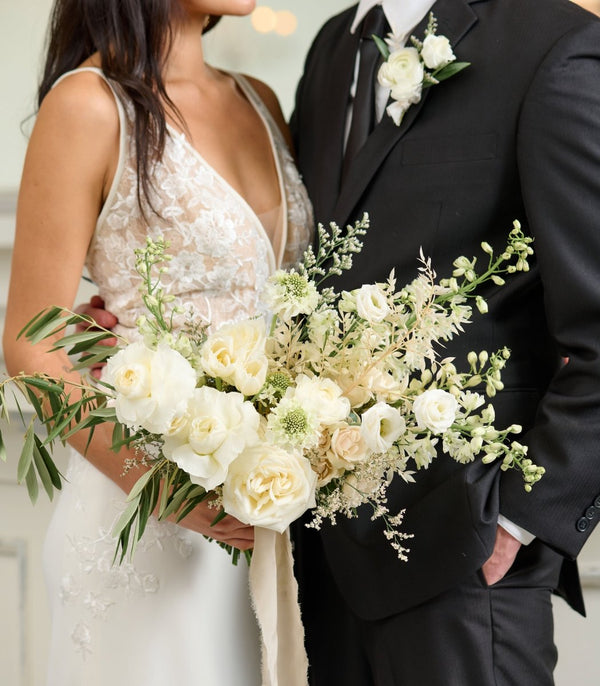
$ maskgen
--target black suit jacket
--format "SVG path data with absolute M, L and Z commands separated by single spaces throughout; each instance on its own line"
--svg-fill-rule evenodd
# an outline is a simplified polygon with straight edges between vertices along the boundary
M 319 33 L 308 55 L 292 121 L 299 164 L 319 222 L 351 223 L 367 211 L 373 224 L 353 268 L 334 285 L 346 289 L 385 279 L 393 267 L 400 285 L 415 278 L 420 246 L 431 257 L 439 276 L 449 275 L 457 255 L 484 257 L 479 246 L 483 239 L 500 249 L 515 218 L 535 239 L 535 257 L 530 272 L 514 275 L 503 288 L 488 288 L 489 314 L 475 317 L 464 335 L 452 342 L 444 353 L 455 355 L 460 366 L 469 350 L 511 348 L 512 357 L 504 373 L 505 390 L 494 399 L 498 426 L 522 423 L 531 458 L 548 471 L 529 495 L 523 489 L 520 475 L 477 463 L 462 467 L 443 454 L 409 486 L 395 481 L 390 490 L 390 510 L 407 508 L 403 530 L 415 534 L 408 562 L 399 562 L 368 514 L 324 529 L 321 535 L 327 558 L 340 591 L 358 616 L 369 619 L 384 617 L 432 597 L 475 572 L 491 554 L 499 512 L 539 537 L 522 555 L 524 566 L 541 565 L 543 582 L 556 586 L 563 558 L 573 560 L 600 517 L 600 22 L 567 0 L 438 0 L 432 9 L 438 21 L 438 34 L 449 37 L 458 60 L 472 63 L 465 71 L 425 91 L 420 103 L 409 108 L 399 128 L 385 115 L 353 162 L 344 184 L 340 183 L 344 125 L 358 39 L 349 33 L 355 7 L 331 19 Z M 296 530 L 301 588 L 311 585 L 310 531 Z M 576 572 L 567 566 L 561 571 L 571 603 L 583 610 Z M 413 33 L 422 38 L 426 20 Z

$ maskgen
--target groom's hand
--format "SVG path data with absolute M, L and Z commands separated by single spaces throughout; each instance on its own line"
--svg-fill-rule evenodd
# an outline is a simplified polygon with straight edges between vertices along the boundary
M 495 544 L 491 557 L 483 564 L 482 570 L 487 584 L 491 586 L 502 579 L 512 565 L 521 546 L 520 542 L 499 525 L 497 528 Z
M 105 309 L 103 300 L 99 295 L 93 295 L 89 303 L 78 306 L 75 311 L 79 314 L 87 316 L 94 320 L 98 326 L 107 329 L 112 330 L 118 322 L 118 318 Z M 102 369 L 105 363 L 98 363 L 90 367 L 90 375 L 96 378 L 100 378 L 102 373 Z M 117 338 L 109 338 L 103 340 L 99 345 L 115 346 L 117 342 Z M 87 327 L 80 323 L 76 328 L 79 333 L 83 332 L 93 330 L 93 326 Z

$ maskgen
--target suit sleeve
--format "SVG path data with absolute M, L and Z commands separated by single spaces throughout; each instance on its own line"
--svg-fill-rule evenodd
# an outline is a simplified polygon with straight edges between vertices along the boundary
M 530 494 L 525 493 L 516 472 L 503 472 L 500 484 L 500 512 L 532 533 L 567 557 L 575 557 L 600 518 L 600 23 L 594 21 L 567 33 L 551 49 L 536 72 L 522 107 L 517 140 L 518 164 L 529 229 L 535 239 L 534 248 L 544 292 L 544 304 L 549 331 L 568 361 L 555 375 L 542 399 L 534 426 L 525 437 L 531 459 L 546 468 L 546 473 Z

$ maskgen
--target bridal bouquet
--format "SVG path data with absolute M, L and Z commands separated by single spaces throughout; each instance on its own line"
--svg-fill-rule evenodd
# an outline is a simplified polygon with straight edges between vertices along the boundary
M 509 357 L 509 350 L 470 352 L 463 372 L 452 358 L 439 358 L 438 345 L 462 333 L 475 308 L 484 314 L 487 302 L 475 290 L 489 280 L 501 287 L 507 274 L 527 269 L 532 243 L 516 221 L 503 251 L 498 256 L 486 242 L 481 245 L 487 263 L 479 273 L 476 258 L 458 257 L 451 277 L 437 281 L 430 262 L 421 254 L 418 275 L 412 283 L 398 287 L 393 272 L 385 283 L 369 284 L 341 294 L 322 284 L 329 277 L 349 268 L 368 226 L 368 217 L 343 231 L 332 223 L 328 230 L 320 225 L 318 251 L 309 248 L 300 267 L 272 274 L 263 295 L 272 320 L 257 317 L 211 330 L 187 313 L 187 324 L 175 330 L 172 317 L 184 314 L 161 284 L 161 275 L 168 267 L 167 243 L 148 238 L 146 246 L 136 252 L 146 313 L 138 322 L 140 340 L 109 349 L 101 341 L 114 333 L 97 329 L 66 335 L 55 345 L 71 354 L 83 354 L 76 368 L 108 360 L 101 382 L 78 385 L 75 401 L 62 380 L 20 374 L 0 384 L 0 401 L 6 416 L 5 388 L 13 382 L 24 394 L 48 432 L 42 439 L 31 422 L 27 430 L 17 473 L 35 500 L 40 480 L 50 496 L 62 479 L 51 458 L 52 443 L 105 422 L 114 423 L 113 449 L 132 448 L 126 469 L 144 467 L 115 531 L 121 557 L 134 550 L 150 516 L 183 518 L 206 497 L 215 509 L 215 521 L 229 513 L 245 523 L 282 532 L 309 508 L 313 512 L 312 527 L 342 515 L 355 517 L 359 506 L 369 503 L 399 557 L 405 560 L 404 535 L 399 529 L 403 513 L 389 513 L 385 493 L 394 476 L 410 481 L 441 452 L 463 464 L 477 459 L 522 471 L 527 491 L 545 471 L 527 459 L 527 448 L 512 438 L 521 427 L 495 428 L 493 407 L 486 399 L 502 388 L 501 373 Z M 22 333 L 35 343 L 81 321 L 81 316 L 53 307 L 30 322 Z

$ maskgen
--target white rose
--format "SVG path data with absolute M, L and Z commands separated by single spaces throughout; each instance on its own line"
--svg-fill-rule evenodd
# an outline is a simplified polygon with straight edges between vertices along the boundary
M 185 412 L 186 405 L 194 390 L 196 383 L 196 373 L 190 363 L 180 354 L 165 344 L 159 344 L 156 350 L 149 348 L 141 341 L 129 345 L 108 360 L 105 376 L 105 380 L 114 387 L 116 392 L 115 407 L 118 420 L 130 428 L 141 427 L 153 433 L 161 434 L 167 432 L 174 420 Z
M 381 66 L 378 73 L 378 80 L 381 86 L 390 89 L 392 98 L 406 105 L 414 104 L 420 102 L 424 72 L 423 65 L 419 58 L 419 53 L 415 47 L 407 47 L 392 52 L 389 57 Z
M 303 407 L 311 410 L 315 415 L 318 422 L 321 426 L 327 426 L 341 421 L 347 417 L 350 411 L 350 401 L 342 395 L 342 390 L 332 379 L 322 378 L 310 378 L 304 375 L 299 375 L 296 380 L 296 385 L 286 390 L 286 396 L 295 398 Z
M 249 358 L 240 363 L 236 368 L 233 378 L 234 384 L 241 393 L 246 396 L 252 396 L 259 392 L 265 383 L 268 370 L 268 360 L 265 354 L 259 357 Z
M 396 440 L 404 433 L 406 427 L 404 418 L 398 410 L 382 402 L 378 402 L 370 408 L 362 415 L 361 431 L 364 439 L 368 447 L 375 453 L 383 453 L 388 451 Z
M 341 467 L 347 469 L 353 469 L 359 463 L 363 462 L 367 459 L 369 452 L 360 427 L 348 425 L 336 428 L 331 438 L 329 454 L 328 455 L 330 461 L 334 467 Z
M 230 466 L 228 475 L 223 487 L 223 506 L 226 512 L 247 524 L 272 529 L 281 533 L 306 510 L 315 506 L 315 490 L 317 478 L 308 460 L 299 453 L 287 451 L 267 443 L 260 443 L 246 449 Z
M 201 349 L 200 360 L 203 369 L 207 375 L 220 379 L 234 386 L 245 395 L 254 395 L 264 384 L 266 378 L 268 363 L 265 352 L 266 335 L 264 319 L 250 319 L 221 327 L 208 337 Z
M 413 409 L 417 423 L 419 428 L 429 430 L 435 434 L 440 434 L 450 428 L 455 421 L 458 408 L 458 403 L 455 397 L 448 392 L 440 389 L 430 389 L 416 397 L 413 403 Z
M 258 441 L 260 417 L 250 402 L 246 401 L 240 393 L 233 392 L 225 393 L 210 387 L 205 386 L 196 390 L 187 407 L 187 424 L 183 427 L 179 426 L 177 431 L 173 435 L 166 437 L 163 449 L 165 456 L 190 475 L 191 481 L 209 490 L 221 485 L 225 479 L 229 466 L 246 447 Z
M 424 39 L 421 52 L 421 56 L 427 68 L 432 70 L 436 70 L 445 66 L 455 60 L 455 56 L 452 50 L 449 40 L 444 36 L 437 36 L 429 33 Z
M 378 286 L 374 284 L 366 284 L 356 291 L 356 307 L 358 315 L 371 324 L 380 322 L 386 317 L 390 310 L 386 296 Z

